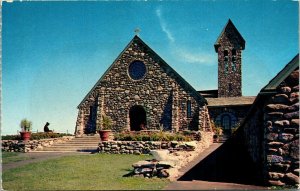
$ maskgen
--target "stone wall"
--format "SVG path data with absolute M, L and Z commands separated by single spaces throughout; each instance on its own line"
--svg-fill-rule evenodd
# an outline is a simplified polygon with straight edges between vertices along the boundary
M 266 175 L 269 184 L 274 185 L 292 185 L 299 184 L 299 171 L 300 173 L 299 164 L 299 80 L 298 82 L 299 74 L 299 70 L 292 73 L 278 88 L 277 94 L 271 97 L 268 104 L 264 108 L 264 117 L 265 121 L 264 136 L 265 141 L 266 169 L 267 174 Z
M 254 161 L 262 169 L 261 174 L 264 179 L 266 184 L 279 186 L 288 185 L 294 185 L 299 184 L 299 113 L 299 70 L 297 69 L 296 71 L 292 72 L 288 78 L 281 82 L 274 94 L 260 95 L 255 102 L 250 114 L 247 117 L 242 127 L 244 140 L 248 148 L 249 153 Z
M 206 101 L 202 97 L 155 53 L 136 36 L 131 43 L 125 49 L 99 81 L 79 106 L 79 111 L 76 126 L 76 133 L 80 134 L 86 132 L 91 132 L 95 131 L 96 126 L 100 126 L 101 122 L 101 115 L 105 114 L 113 119 L 113 130 L 130 129 L 130 120 L 129 112 L 132 107 L 137 105 L 142 106 L 146 113 L 146 129 L 158 129 L 160 124 L 163 124 L 165 129 L 177 131 L 180 129 L 186 129 L 197 130 L 202 128 L 205 115 L 200 115 L 208 109 L 203 107 Z M 134 61 L 142 61 L 146 67 L 146 74 L 141 80 L 133 80 L 128 73 L 129 65 Z M 187 104 L 189 100 L 191 103 L 191 117 L 187 113 Z
M 211 132 L 207 132 L 201 131 L 201 140 L 199 141 L 182 142 L 178 141 L 161 141 L 163 142 L 157 141 L 110 141 L 100 142 L 99 145 L 98 152 L 100 153 L 121 154 L 149 154 L 150 150 L 161 149 L 167 149 L 172 153 L 178 151 L 193 151 L 195 148 L 195 144 L 196 142 L 200 142 L 206 145 L 207 145 L 207 141 L 208 142 L 212 143 L 213 137 L 212 139 L 213 134 Z
M 149 154 L 151 150 L 160 149 L 167 149 L 171 152 L 178 151 L 190 151 L 194 150 L 193 141 L 189 142 L 185 142 L 171 141 L 167 142 L 153 141 L 107 141 L 99 143 L 99 153 L 121 154 Z
M 2 148 L 1 146 L 2 151 L 11 152 L 28 152 L 40 150 L 44 147 L 48 147 L 56 143 L 61 143 L 65 142 L 74 138 L 73 136 L 65 136 L 63 137 L 55 138 L 36 140 L 32 140 L 24 142 L 25 141 L 17 140 L 2 140 L 1 142 Z

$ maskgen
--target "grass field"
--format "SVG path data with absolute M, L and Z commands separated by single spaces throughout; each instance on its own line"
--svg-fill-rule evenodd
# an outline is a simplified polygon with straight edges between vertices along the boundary
M 28 165 L 3 172 L 2 176 L 3 182 L 3 188 L 6 190 L 157 190 L 162 189 L 170 182 L 165 179 L 154 178 L 148 179 L 140 177 L 123 177 L 123 175 L 129 173 L 132 169 L 131 165 L 136 161 L 148 159 L 152 156 L 142 155 L 120 155 L 98 154 L 92 155 L 68 156 L 36 163 L 28 164 Z
M 21 156 L 19 153 L 11 152 L 2 152 L 2 163 L 4 164 L 12 162 L 17 162 L 19 161 L 31 159 L 30 157 Z

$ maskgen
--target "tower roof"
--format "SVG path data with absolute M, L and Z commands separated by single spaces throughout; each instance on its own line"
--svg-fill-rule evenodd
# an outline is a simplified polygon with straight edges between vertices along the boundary
M 229 19 L 227 23 L 223 29 L 217 40 L 214 45 L 215 49 L 216 53 L 217 52 L 219 45 L 220 47 L 220 42 L 223 37 L 226 36 L 231 40 L 235 40 L 240 46 L 243 51 L 245 48 L 245 41 L 241 34 L 239 32 L 230 19 Z

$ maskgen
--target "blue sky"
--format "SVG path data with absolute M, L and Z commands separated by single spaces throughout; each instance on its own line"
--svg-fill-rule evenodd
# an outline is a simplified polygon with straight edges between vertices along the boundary
M 33 121 L 33 131 L 42 131 L 45 123 L 50 122 L 50 128 L 60 132 L 74 132 L 77 115 L 77 106 L 88 92 L 134 36 L 134 31 L 137 27 L 142 31 L 138 34 L 144 41 L 197 90 L 212 89 L 217 89 L 217 55 L 214 50 L 214 44 L 229 18 L 231 19 L 246 41 L 246 48 L 242 54 L 243 95 L 256 95 L 298 52 L 298 2 L 292 1 L 189 1 L 121 1 L 63 2 L 17 2 L 9 3 L 3 2 L 2 17 L 2 127 L 2 134 L 16 134 L 19 129 L 19 124 L 23 117 Z

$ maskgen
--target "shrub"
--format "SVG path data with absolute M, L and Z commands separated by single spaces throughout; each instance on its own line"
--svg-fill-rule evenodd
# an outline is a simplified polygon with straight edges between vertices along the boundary
M 189 141 L 193 140 L 192 137 L 183 135 L 184 134 L 178 133 L 160 132 L 150 133 L 152 134 L 146 133 L 136 132 L 133 132 L 129 133 L 118 133 L 114 134 L 114 140 L 119 141 Z
M 20 135 L 4 135 L 6 136 L 1 136 L 1 139 L 4 140 L 20 140 L 21 139 Z
M 72 136 L 71 134 L 61 133 L 57 133 L 49 132 L 47 133 L 41 132 L 37 133 L 32 133 L 31 136 L 31 140 L 37 140 L 44 139 L 53 138 L 57 138 L 65 136 Z
M 213 131 L 215 134 L 215 135 L 219 136 L 223 134 L 223 130 L 222 127 L 221 127 L 217 125 L 213 122 L 211 122 L 211 126 L 213 130 Z
M 32 133 L 31 136 L 30 140 L 36 140 L 52 138 L 57 138 L 65 136 L 72 136 L 71 134 L 61 133 L 53 133 L 51 132 L 47 133 L 41 132 L 37 132 L 39 133 Z M 6 136 L 1 136 L 2 140 L 19 140 L 21 139 L 20 135 L 4 135 Z

